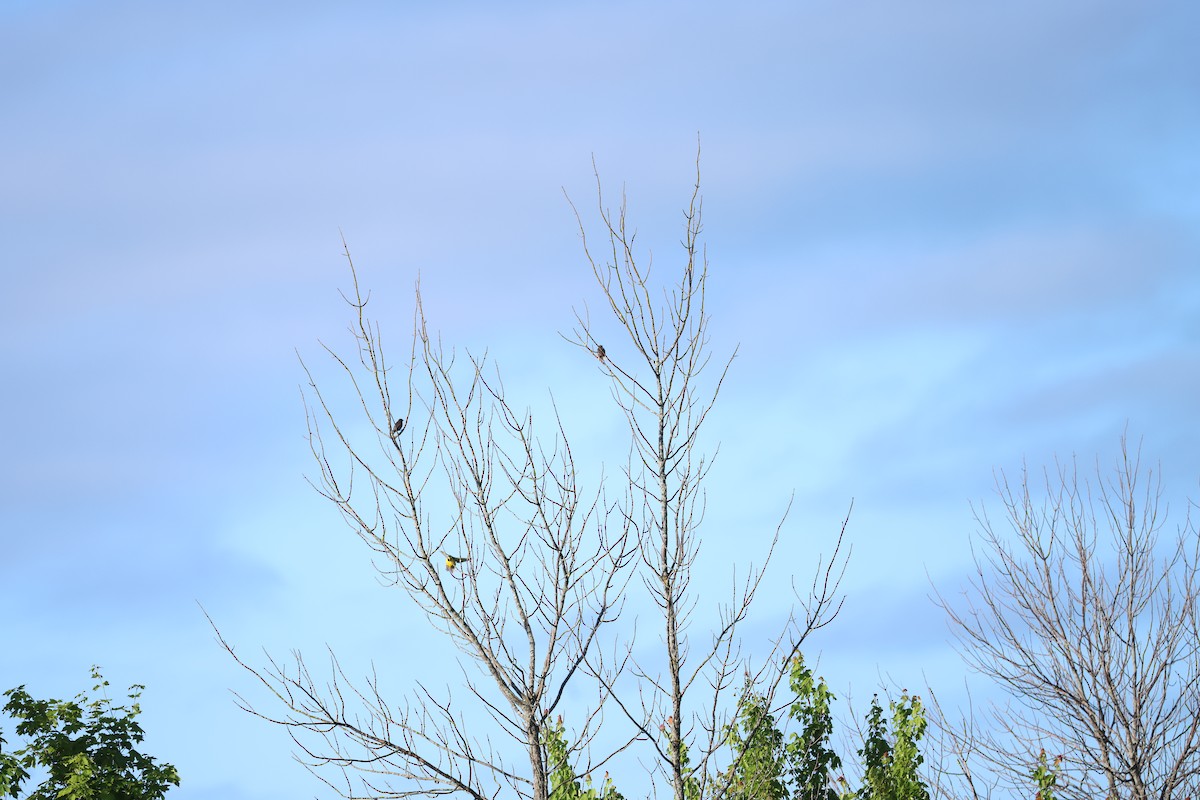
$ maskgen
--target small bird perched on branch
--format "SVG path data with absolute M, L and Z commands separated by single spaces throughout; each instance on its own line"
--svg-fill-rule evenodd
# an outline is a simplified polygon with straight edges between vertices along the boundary
M 453 572 L 454 570 L 459 564 L 471 560 L 467 557 L 459 556 L 453 556 L 449 554 L 446 554 L 446 567 L 448 571 Z
M 402 431 L 404 427 L 404 422 L 403 418 L 398 418 L 393 425 L 391 431 L 391 436 L 394 437 L 398 436 Z
M 605 349 L 603 345 L 598 344 L 596 349 L 595 354 L 598 359 L 603 362 L 606 357 L 606 353 Z

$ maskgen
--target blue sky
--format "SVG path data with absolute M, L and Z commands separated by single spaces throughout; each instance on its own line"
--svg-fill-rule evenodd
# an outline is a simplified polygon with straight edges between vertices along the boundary
M 243 653 L 300 648 L 318 661 L 326 642 L 353 664 L 384 664 L 399 696 L 414 678 L 454 663 L 398 594 L 382 589 L 337 513 L 311 491 L 297 350 L 327 376 L 317 340 L 346 347 L 342 231 L 394 341 L 403 339 L 418 272 L 430 318 L 449 343 L 491 350 L 511 392 L 539 405 L 553 389 L 580 448 L 597 454 L 620 427 L 593 366 L 560 339 L 575 307 L 595 298 L 564 189 L 587 215 L 593 206 L 592 156 L 612 197 L 625 185 L 639 237 L 665 266 L 676 249 L 700 134 L 715 350 L 739 353 L 709 434 L 722 447 L 710 490 L 705 579 L 726 580 L 731 559 L 749 564 L 795 491 L 771 592 L 751 627 L 766 631 L 785 607 L 790 572 L 805 575 L 855 498 L 845 614 L 812 645 L 834 690 L 866 698 L 883 674 L 904 685 L 960 685 L 963 674 L 930 591 L 956 592 L 970 568 L 971 503 L 991 502 L 993 473 L 1072 456 L 1111 463 L 1126 425 L 1161 469 L 1176 513 L 1200 477 L 1200 194 L 1200 57 L 1193 46 L 1200 15 L 1193 4 L 1164 2 L 917 2 L 679 3 L 10 3 L 0 9 L 0 363 L 5 391 L 0 394 L 0 593 L 4 606 L 0 688 L 25 683 L 35 695 L 73 695 L 99 663 L 115 687 L 142 682 L 150 751 L 181 768 L 177 800 L 252 800 L 329 794 L 289 759 L 286 737 L 235 709 L 228 690 L 252 687 L 213 641 L 200 602 Z

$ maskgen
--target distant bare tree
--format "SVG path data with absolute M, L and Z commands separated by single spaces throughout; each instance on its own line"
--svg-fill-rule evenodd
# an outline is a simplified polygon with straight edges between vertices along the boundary
M 700 548 L 699 530 L 704 514 L 704 481 L 713 463 L 699 449 L 699 437 L 734 358 L 713 364 L 709 343 L 706 298 L 708 263 L 699 241 L 702 228 L 698 157 L 696 183 L 684 217 L 682 269 L 668 286 L 653 282 L 649 261 L 636 251 L 624 196 L 615 215 L 606 207 L 597 174 L 602 256 L 589 247 L 585 222 L 576 210 L 584 250 L 615 325 L 602 326 L 619 340 L 606 348 L 587 311 L 576 313 L 577 326 L 568 340 L 597 356 L 599 369 L 609 378 L 613 397 L 626 418 L 632 443 L 626 474 L 628 486 L 621 513 L 638 528 L 642 581 L 661 613 L 664 665 L 634 663 L 629 676 L 637 682 L 631 692 L 617 694 L 618 702 L 644 742 L 653 743 L 657 769 L 665 773 L 675 800 L 682 800 L 696 790 L 704 798 L 723 797 L 732 769 L 722 774 L 709 762 L 727 743 L 727 725 L 740 715 L 747 677 L 769 706 L 787 665 L 810 633 L 829 623 L 840 608 L 838 586 L 846 563 L 840 554 L 845 522 L 827 560 L 818 555 L 813 580 L 798 597 L 805 613 L 788 621 L 754 668 L 742 652 L 739 626 L 747 617 L 779 537 L 778 526 L 757 569 L 753 568 L 719 615 L 719 628 L 695 648 L 687 630 L 700 593 L 691 585 Z
M 682 800 L 686 787 L 701 787 L 706 798 L 721 796 L 708 761 L 725 743 L 725 723 L 737 716 L 747 661 L 737 632 L 763 577 L 753 570 L 709 640 L 693 655 L 687 630 L 697 597 L 691 586 L 703 508 L 701 483 L 711 464 L 700 452 L 699 433 L 727 371 L 727 361 L 703 387 L 709 356 L 704 291 L 707 273 L 697 245 L 700 228 L 698 184 L 686 217 L 685 256 L 675 290 L 661 298 L 636 263 L 624 219 L 602 214 L 616 266 L 591 262 L 607 309 L 617 320 L 618 341 L 597 342 L 585 313 L 572 340 L 590 352 L 630 425 L 632 454 L 621 499 L 609 502 L 602 486 L 586 494 L 578 484 L 573 451 L 555 411 L 552 444 L 536 436 L 529 412 L 518 412 L 483 355 L 457 359 L 429 333 L 418 288 L 411 349 L 399 367 L 385 359 L 380 327 L 366 315 L 367 301 L 351 265 L 357 354 L 347 359 L 325 348 L 348 380 L 371 434 L 349 423 L 309 370 L 309 437 L 319 469 L 318 491 L 337 506 L 358 537 L 374 552 L 379 573 L 399 587 L 469 659 L 463 670 L 470 704 L 421 685 L 408 703 L 394 708 L 373 675 L 361 683 L 349 680 L 334 656 L 329 682 L 314 677 L 299 654 L 293 667 L 271 659 L 267 668 L 254 667 L 221 643 L 278 698 L 284 711 L 272 714 L 243 701 L 245 709 L 289 729 L 310 768 L 340 767 L 342 780 L 333 786 L 347 798 L 458 794 L 476 798 L 513 796 L 547 800 L 568 776 L 597 768 L 640 738 L 655 748 L 675 797 Z M 758 654 L 767 662 L 753 671 L 773 691 L 785 664 L 807 635 L 833 618 L 842 567 L 839 536 L 829 560 L 820 562 L 801 618 L 793 618 Z M 633 574 L 640 574 L 663 614 L 667 667 L 662 671 L 633 661 L 633 621 L 611 634 Z M 607 750 L 592 752 L 607 703 L 616 702 L 633 725 L 622 735 L 606 734 Z M 595 699 L 572 722 L 571 742 L 557 714 L 569 685 Z M 567 747 L 567 761 L 549 756 L 551 745 Z M 698 680 L 712 692 L 695 700 Z
M 1159 535 L 1166 523 L 1166 508 L 1160 517 L 1161 483 L 1122 439 L 1120 463 L 1109 477 L 1098 470 L 1095 485 L 1080 478 L 1075 463 L 1046 476 L 1046 499 L 1036 498 L 1026 471 L 1015 489 L 1001 474 L 998 485 L 1010 531 L 998 532 L 983 511 L 977 514 L 981 527 L 976 576 L 961 608 L 943 601 L 967 663 L 1010 695 L 1009 702 L 992 710 L 991 725 L 950 724 L 958 754 L 959 796 L 986 797 L 995 784 L 983 776 L 992 775 L 1004 786 L 1027 788 L 1042 749 L 1064 757 L 1057 795 L 1066 798 L 1182 799 L 1200 791 L 1200 646 L 1197 611 L 1200 541 L 1189 517 L 1165 542 Z

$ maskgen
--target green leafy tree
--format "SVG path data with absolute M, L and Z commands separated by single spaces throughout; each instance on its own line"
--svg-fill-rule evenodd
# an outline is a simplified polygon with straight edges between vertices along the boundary
M 890 723 L 877 697 L 873 699 L 866 721 L 865 737 L 860 750 L 863 787 L 855 793 L 839 773 L 844 762 L 830 745 L 833 732 L 832 703 L 836 698 L 822 678 L 816 678 L 799 653 L 790 660 L 789 684 L 795 698 L 786 711 L 788 720 L 795 728 L 786 738 L 764 695 L 748 679 L 738 721 L 727 729 L 732 761 L 723 784 L 729 787 L 726 797 L 747 800 L 928 800 L 930 793 L 919 772 L 924 760 L 919 748 L 927 726 L 921 699 L 903 692 L 899 700 L 889 702 Z
M 785 723 L 771 708 L 767 697 L 747 675 L 738 719 L 727 728 L 727 742 L 732 758 L 729 768 L 721 774 L 715 795 L 741 800 L 928 800 L 929 793 L 917 773 L 923 761 L 918 747 L 926 726 L 921 700 L 904 694 L 899 701 L 891 703 L 892 723 L 890 728 L 876 696 L 868 713 L 865 741 L 860 749 L 864 786 L 858 793 L 851 790 L 841 774 L 842 760 L 830 744 L 833 732 L 832 703 L 836 698 L 822 678 L 816 678 L 799 653 L 788 661 L 789 685 L 795 698 L 787 708 L 787 723 L 797 728 L 786 736 L 780 726 Z
M 811 669 L 805 665 L 802 655 L 797 654 L 791 663 L 790 687 L 796 698 L 789 710 L 789 717 L 800 726 L 800 730 L 791 734 L 785 747 L 788 769 L 793 789 L 791 796 L 799 800 L 836 800 L 839 796 L 832 782 L 832 776 L 842 768 L 841 758 L 830 747 L 833 725 L 831 702 L 836 699 L 822 678 L 815 678 Z
M 929 800 L 928 788 L 919 775 L 920 768 L 924 761 L 919 745 L 927 729 L 925 710 L 919 697 L 902 693 L 900 700 L 891 702 L 893 747 L 889 766 L 893 796 L 897 800 Z
M 854 796 L 860 800 L 928 800 L 930 792 L 918 772 L 924 759 L 918 747 L 927 727 L 924 709 L 919 697 L 909 695 L 905 692 L 898 701 L 891 701 L 892 722 L 890 730 L 877 696 L 873 700 L 867 716 L 867 734 L 863 746 L 858 752 L 863 760 L 865 786 Z
M 890 749 L 887 737 L 886 723 L 877 695 L 873 699 L 866 720 L 867 724 L 866 737 L 862 747 L 857 751 L 864 764 L 864 788 L 855 796 L 861 800 L 871 800 L 887 797 L 887 771 Z
M 16 734 L 27 739 L 25 746 L 8 753 L 0 753 L 0 796 L 18 798 L 31 770 L 40 769 L 47 773 L 46 779 L 25 796 L 28 800 L 160 800 L 171 785 L 178 786 L 180 781 L 176 768 L 139 752 L 136 748 L 144 739 L 144 731 L 136 719 L 141 712 L 138 700 L 144 687 L 134 684 L 129 691 L 130 706 L 114 706 L 107 697 L 91 700 L 83 692 L 70 701 L 34 699 L 23 686 L 5 691 L 4 713 L 17 720 Z M 103 693 L 108 684 L 97 667 L 92 667 L 93 693 Z

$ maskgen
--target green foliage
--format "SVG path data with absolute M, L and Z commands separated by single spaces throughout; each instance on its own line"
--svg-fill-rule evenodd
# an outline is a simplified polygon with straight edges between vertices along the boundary
M 26 745 L 10 754 L 0 752 L 0 796 L 18 797 L 31 769 L 41 768 L 47 770 L 48 778 L 25 797 L 29 800 L 160 800 L 171 785 L 179 786 L 179 777 L 174 765 L 158 763 L 134 749 L 144 739 L 144 731 L 136 720 L 141 710 L 137 701 L 144 686 L 130 686 L 131 705 L 114 707 L 107 697 L 89 701 L 83 692 L 72 701 L 36 700 L 21 686 L 3 693 L 8 699 L 3 712 L 17 720 L 16 734 L 29 739 Z M 93 693 L 102 692 L 108 685 L 97 667 L 92 667 Z
M 930 800 L 929 790 L 919 773 L 925 759 L 919 749 L 928 726 L 921 698 L 903 691 L 898 700 L 888 701 L 887 714 L 876 695 L 865 718 L 865 737 L 858 753 L 863 786 L 853 791 L 840 772 L 844 763 L 830 745 L 833 733 L 832 703 L 837 699 L 822 678 L 816 678 L 799 654 L 791 661 L 789 685 L 794 696 L 786 714 L 793 731 L 785 735 L 765 696 L 747 679 L 738 718 L 725 730 L 731 754 L 730 768 L 719 774 L 704 797 L 725 800 Z M 550 767 L 552 800 L 623 800 L 607 774 L 602 788 L 593 788 L 589 777 L 581 781 L 568 764 L 569 749 L 561 720 L 547 728 L 544 738 Z M 1057 800 L 1053 791 L 1058 779 L 1062 756 L 1048 764 L 1044 750 L 1035 769 L 1030 774 L 1037 789 L 1036 800 Z M 701 800 L 700 784 L 695 775 L 689 776 L 685 788 L 686 800 Z M 688 763 L 687 746 L 681 742 L 678 750 L 685 773 Z M 673 728 L 669 719 L 660 729 L 670 745 Z
M 604 782 L 598 789 L 592 785 L 592 779 L 589 774 L 581 781 L 575 773 L 569 761 L 570 749 L 561 716 L 555 723 L 545 727 L 543 731 L 543 743 L 545 748 L 550 779 L 550 790 L 549 797 L 553 800 L 625 800 L 617 790 L 606 771 Z
M 1052 765 L 1048 763 L 1044 748 L 1039 753 L 1038 763 L 1030 773 L 1037 791 L 1034 800 L 1057 800 L 1053 790 L 1057 783 L 1063 755 L 1056 756 Z
M 903 693 L 900 699 L 890 703 L 891 726 L 876 696 L 866 719 L 866 737 L 859 751 L 864 787 L 851 792 L 840 772 L 843 762 L 830 745 L 833 732 L 832 703 L 836 698 L 823 679 L 816 678 L 799 655 L 790 663 L 790 687 L 795 697 L 788 710 L 788 720 L 797 728 L 785 738 L 764 697 L 747 684 L 739 718 L 728 730 L 728 741 L 734 758 L 726 782 L 731 800 L 928 800 L 930 794 L 918 773 L 924 760 L 918 748 L 927 726 L 920 698 Z
M 892 722 L 890 732 L 877 696 L 873 700 L 867 716 L 867 735 L 862 748 L 858 752 L 863 761 L 865 787 L 852 796 L 860 800 L 929 800 L 929 791 L 919 775 L 919 769 L 924 760 L 919 750 L 919 743 L 924 734 L 927 724 L 920 698 L 903 692 L 899 701 L 891 701 Z
M 728 739 L 733 755 L 727 798 L 739 800 L 840 800 L 833 778 L 843 763 L 830 744 L 833 728 L 831 705 L 836 698 L 823 679 L 816 678 L 798 654 L 790 664 L 789 684 L 795 698 L 788 709 L 788 719 L 799 728 L 785 737 L 763 696 L 747 683 L 739 720 L 728 730 Z
M 740 716 L 727 730 L 727 740 L 734 754 L 731 770 L 726 776 L 729 788 L 727 796 L 731 800 L 782 800 L 787 797 L 784 781 L 785 754 L 783 733 L 779 729 L 764 697 L 754 691 L 748 675 Z
M 887 727 L 877 695 L 872 700 L 871 707 L 866 719 L 867 726 L 864 744 L 858 751 L 864 767 L 864 788 L 854 796 L 860 800 L 881 800 L 887 796 L 887 777 L 890 748 L 887 737 Z
M 791 734 L 785 749 L 785 756 L 792 787 L 791 796 L 797 800 L 836 800 L 839 796 L 832 782 L 832 775 L 841 769 L 841 759 L 829 746 L 833 730 L 831 702 L 836 699 L 823 679 L 814 679 L 812 670 L 805 665 L 802 656 L 798 654 L 791 663 L 790 687 L 796 698 L 789 710 L 789 716 L 801 729 Z
M 3 752 L 4 737 L 0 734 L 0 797 L 8 796 L 16 797 L 21 783 L 28 778 L 28 773 L 22 765 L 22 761 L 17 754 Z

